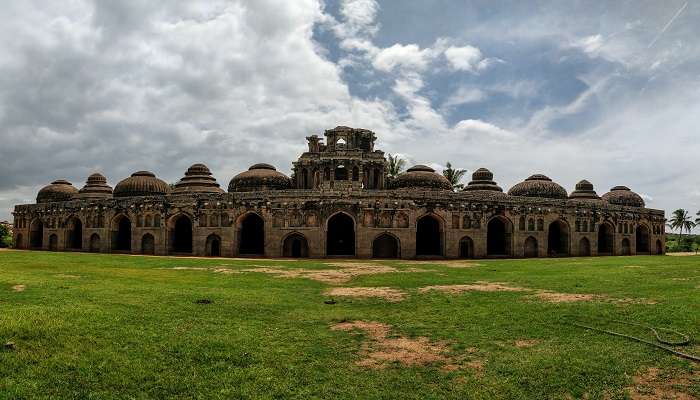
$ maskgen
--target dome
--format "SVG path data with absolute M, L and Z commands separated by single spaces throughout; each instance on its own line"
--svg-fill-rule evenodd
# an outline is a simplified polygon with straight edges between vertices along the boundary
M 90 175 L 87 179 L 86 184 L 80 189 L 78 197 L 82 199 L 94 199 L 111 198 L 113 190 L 107 183 L 106 177 L 98 173 Z
M 476 199 L 500 199 L 508 197 L 493 179 L 493 173 L 485 168 L 478 168 L 472 175 L 472 179 L 464 188 L 462 192 Z
M 566 199 L 568 195 L 565 189 L 558 184 L 552 181 L 548 176 L 537 174 L 529 177 L 524 181 L 513 186 L 507 193 L 512 196 L 534 197 L 558 199 Z
M 164 195 L 170 193 L 170 188 L 167 183 L 159 179 L 151 171 L 139 171 L 134 173 L 129 177 L 123 180 L 116 185 L 113 192 L 114 197 L 148 196 Z
M 237 175 L 231 179 L 228 189 L 229 192 L 241 192 L 290 189 L 291 185 L 291 181 L 289 177 L 277 171 L 275 167 L 269 164 L 262 163 L 251 166 L 248 170 Z
M 203 164 L 194 164 L 188 168 L 183 178 L 175 184 L 174 193 L 223 193 L 223 190 L 212 175 L 211 172 L 207 166 Z
M 38 193 L 36 199 L 37 203 L 45 203 L 65 201 L 71 200 L 73 198 L 78 194 L 78 190 L 67 180 L 56 180 L 49 185 L 42 188 Z
M 645 203 L 641 196 L 634 192 L 629 188 L 625 186 L 616 186 L 611 189 L 611 191 L 603 195 L 601 198 L 611 204 L 634 207 L 645 207 Z
M 584 200 L 588 199 L 593 200 L 599 200 L 600 198 L 597 194 L 594 188 L 593 184 L 586 180 L 582 180 L 576 184 L 575 189 L 570 195 L 569 198 L 573 199 Z
M 442 190 L 452 190 L 452 186 L 448 180 L 443 175 L 436 173 L 434 169 L 424 165 L 417 165 L 410 168 L 405 172 L 399 175 L 393 180 L 392 185 L 394 188 L 401 189 L 410 189 L 414 188 Z

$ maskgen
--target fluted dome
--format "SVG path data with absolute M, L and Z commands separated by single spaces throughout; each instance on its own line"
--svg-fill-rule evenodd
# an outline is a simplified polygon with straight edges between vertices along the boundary
M 85 185 L 80 189 L 78 197 L 82 199 L 96 199 L 111 198 L 113 190 L 107 183 L 106 177 L 98 173 L 94 173 L 88 177 Z
M 78 194 L 78 190 L 71 183 L 66 180 L 57 180 L 39 190 L 37 197 L 37 203 L 45 203 L 65 201 L 71 200 L 73 198 Z
M 123 180 L 116 185 L 113 192 L 114 197 L 148 196 L 164 195 L 170 193 L 170 188 L 168 184 L 155 176 L 155 174 L 149 171 L 139 171 L 134 173 L 129 177 Z
M 575 189 L 569 196 L 572 199 L 587 200 L 585 199 L 595 200 L 599 200 L 600 198 L 597 194 L 594 188 L 593 184 L 586 180 L 582 180 L 576 184 Z
M 524 181 L 513 186 L 507 193 L 512 196 L 534 197 L 558 199 L 566 199 L 568 195 L 565 189 L 561 186 L 553 181 L 547 176 L 539 174 L 536 174 L 529 177 Z
M 291 181 L 289 177 L 277 171 L 275 167 L 269 164 L 262 163 L 251 166 L 248 170 L 237 175 L 231 179 L 228 189 L 229 192 L 245 192 L 254 191 L 277 190 L 283 190 L 291 187 Z
M 634 192 L 629 188 L 625 186 L 616 186 L 611 189 L 611 191 L 603 195 L 601 198 L 611 204 L 634 207 L 645 207 L 645 203 L 641 196 Z
M 434 169 L 424 165 L 417 165 L 408 169 L 406 172 L 399 175 L 393 180 L 392 186 L 397 189 L 413 189 L 411 188 L 421 189 L 452 190 L 452 186 L 448 180 L 443 175 L 436 173 Z
M 176 183 L 173 193 L 220 193 L 224 192 L 219 185 L 209 169 L 206 165 L 197 163 L 189 167 L 184 176 L 180 181 Z
M 472 180 L 464 187 L 463 192 L 471 198 L 488 200 L 486 199 L 501 199 L 509 196 L 504 193 L 502 188 L 493 180 L 493 173 L 489 170 L 485 168 L 478 168 L 472 175 Z

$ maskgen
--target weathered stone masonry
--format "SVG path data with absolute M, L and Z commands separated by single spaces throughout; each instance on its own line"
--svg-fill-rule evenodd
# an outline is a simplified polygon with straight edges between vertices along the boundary
M 394 179 L 387 177 L 387 163 L 383 152 L 374 149 L 376 134 L 367 130 L 339 127 L 325 132 L 326 144 L 316 135 L 307 138 L 309 149 L 294 163 L 291 179 L 267 164 L 257 164 L 232 179 L 225 193 L 204 165 L 195 163 L 173 189 L 149 172 L 140 170 L 111 188 L 101 174 L 91 175 L 81 191 L 61 179 L 40 190 L 36 204 L 15 206 L 14 217 L 16 247 L 26 249 L 167 255 L 219 256 L 404 258 L 427 257 L 466 258 L 622 255 L 635 254 L 664 254 L 664 211 L 647 209 L 641 197 L 622 185 L 599 198 L 590 183 L 582 180 L 571 194 L 544 175 L 533 175 L 504 193 L 488 170 L 479 168 L 463 191 L 453 192 L 448 181 L 429 167 L 417 165 Z

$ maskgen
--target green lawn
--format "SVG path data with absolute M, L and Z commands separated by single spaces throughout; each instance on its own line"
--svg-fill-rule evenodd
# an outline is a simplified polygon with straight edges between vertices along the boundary
M 13 341 L 14 349 L 0 349 L 0 399 L 33 398 L 349 398 L 356 399 L 497 398 L 520 399 L 571 398 L 652 398 L 683 393 L 700 397 L 700 366 L 638 343 L 574 327 L 566 321 L 595 318 L 621 319 L 677 329 L 700 341 L 700 257 L 624 257 L 517 260 L 476 260 L 473 265 L 415 264 L 399 261 L 354 261 L 361 267 L 328 265 L 329 260 L 294 261 L 173 258 L 94 254 L 0 251 L 0 345 Z M 336 304 L 324 304 L 331 297 L 324 292 L 335 287 L 387 287 L 403 291 L 403 301 L 333 296 Z M 437 285 L 475 285 L 471 289 L 487 287 L 485 282 L 499 282 L 508 290 L 449 293 L 421 288 Z M 381 323 L 385 332 L 333 329 L 335 323 L 347 327 L 358 321 Z M 595 295 L 568 302 L 552 302 L 538 295 L 542 289 L 555 293 L 554 298 L 573 299 L 556 293 Z M 338 273 L 374 269 L 384 273 L 360 275 L 338 284 Z M 596 321 L 598 325 L 649 337 L 643 330 Z M 425 349 L 437 359 L 427 363 L 410 357 Z M 700 346 L 693 344 L 680 349 L 700 354 Z M 251 268 L 275 273 L 242 271 Z M 311 270 L 333 270 L 321 275 Z

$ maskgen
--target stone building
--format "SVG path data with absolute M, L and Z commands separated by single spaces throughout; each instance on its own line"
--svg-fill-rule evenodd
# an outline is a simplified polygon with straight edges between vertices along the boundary
M 232 178 L 225 192 L 204 164 L 192 165 L 173 189 L 149 171 L 138 171 L 110 188 L 104 175 L 92 174 L 80 191 L 66 180 L 56 180 L 39 191 L 36 204 L 15 206 L 14 214 L 16 248 L 33 249 L 167 255 L 226 256 L 404 258 L 429 257 L 462 258 L 577 256 L 652 254 L 665 253 L 664 211 L 647 209 L 641 196 L 620 185 L 599 197 L 590 182 L 581 180 L 571 194 L 545 175 L 533 175 L 504 192 L 488 169 L 477 169 L 463 191 L 454 192 L 446 178 L 425 165 L 416 165 L 395 178 L 388 178 L 385 154 L 374 148 L 376 135 L 368 130 L 339 127 L 325 131 L 325 140 L 315 135 L 307 137 L 308 149 L 294 164 L 290 178 L 268 164 L 256 164 Z

